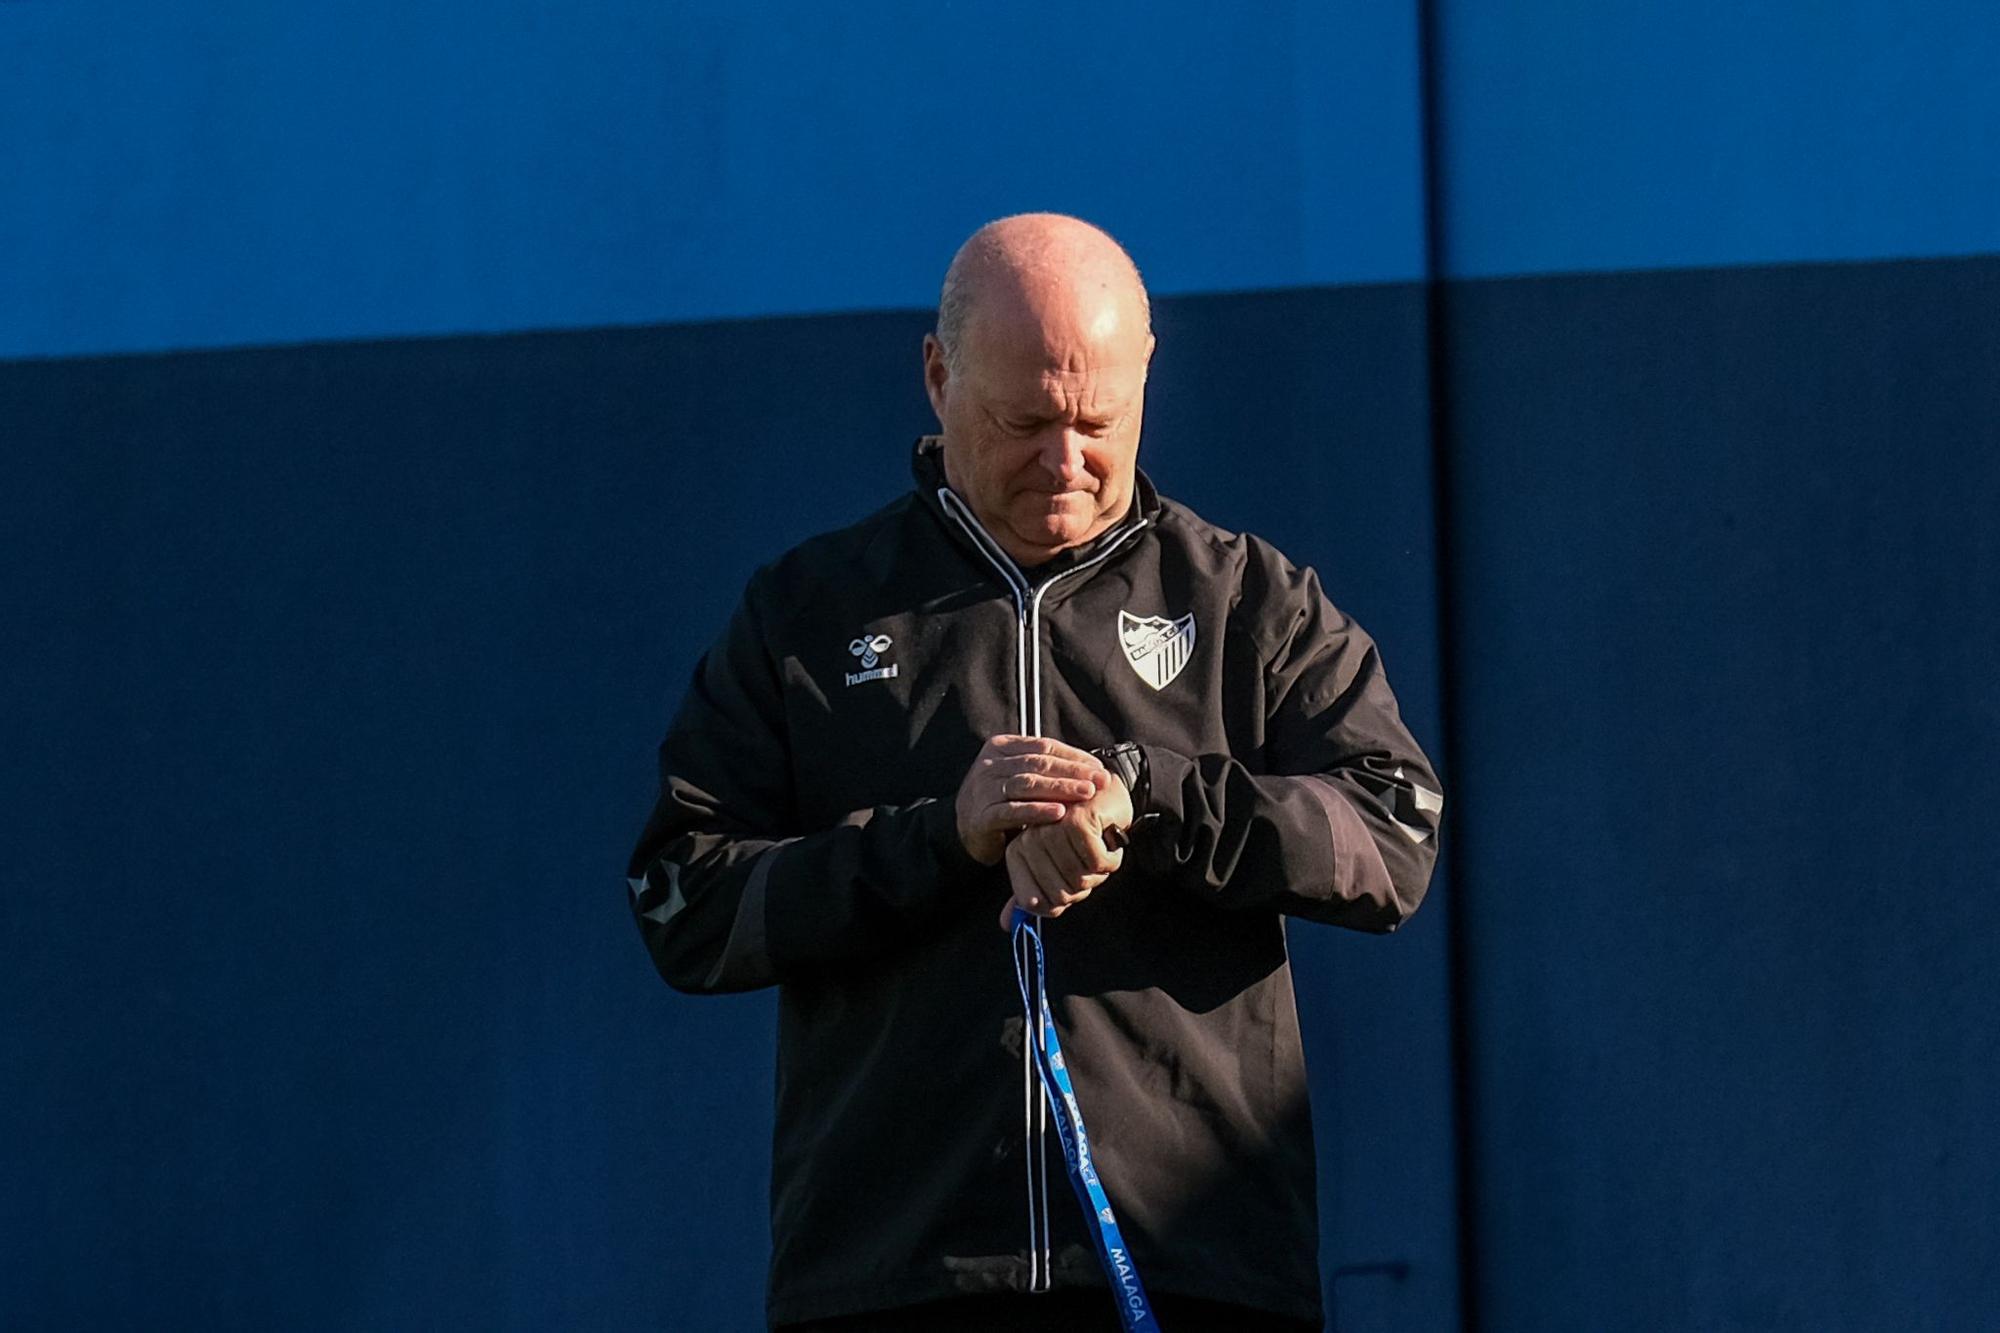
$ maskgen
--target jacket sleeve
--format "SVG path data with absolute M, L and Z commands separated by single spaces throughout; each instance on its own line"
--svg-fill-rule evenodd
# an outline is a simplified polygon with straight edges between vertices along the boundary
M 761 627 L 759 574 L 720 639 L 698 663 L 693 681 L 659 748 L 660 793 L 626 868 L 630 907 L 653 962 L 668 985 L 688 993 L 741 991 L 777 984 L 805 969 L 864 956 L 895 944 L 974 879 L 994 872 L 970 858 L 958 837 L 951 797 L 857 810 L 829 829 L 798 829 L 780 674 Z
M 1313 571 L 1282 565 L 1258 627 L 1277 640 L 1265 668 L 1266 745 L 1257 771 L 1227 754 L 1188 755 L 1146 744 L 1152 828 L 1133 841 L 1146 866 L 1224 908 L 1277 910 L 1319 922 L 1375 932 L 1393 931 L 1416 910 L 1427 889 L 1437 852 L 1444 798 L 1433 768 L 1403 724 L 1373 639 L 1327 600 Z

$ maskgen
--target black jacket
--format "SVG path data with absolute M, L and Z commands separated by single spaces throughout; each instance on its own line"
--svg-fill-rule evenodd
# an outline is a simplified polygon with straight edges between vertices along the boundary
M 972 1293 L 1104 1284 L 1022 1054 L 1022 1012 L 1007 941 L 996 925 L 1006 873 L 973 862 L 955 835 L 954 793 L 986 736 L 1043 733 L 1085 748 L 1138 741 L 1151 771 L 1148 805 L 1119 874 L 1044 930 L 1054 1010 L 1103 1179 L 1148 1288 L 1320 1317 L 1314 1153 L 1283 916 L 1378 932 L 1395 929 L 1422 900 L 1435 854 L 1442 798 L 1432 768 L 1402 724 L 1373 641 L 1324 597 L 1316 577 L 1255 537 L 1224 532 L 1157 494 L 1141 474 L 1131 514 L 1107 534 L 1022 575 L 945 486 L 935 437 L 918 441 L 915 490 L 851 527 L 810 539 L 755 573 L 724 635 L 705 656 L 660 749 L 661 795 L 628 866 L 632 910 L 655 965 L 670 986 L 692 993 L 780 986 L 769 1316 L 777 1324 Z M 1031 1245 L 1031 1209 L 1049 1240 Z

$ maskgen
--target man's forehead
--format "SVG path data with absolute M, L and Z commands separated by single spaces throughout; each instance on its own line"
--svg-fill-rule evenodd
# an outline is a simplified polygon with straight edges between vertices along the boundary
M 1023 363 L 982 366 L 980 378 L 991 395 L 1016 402 L 1069 402 L 1082 395 L 1092 401 L 1106 401 L 1134 395 L 1144 385 L 1145 371 L 1143 360 L 1095 365 L 1079 369 Z
M 997 319 L 985 323 L 971 343 L 972 360 L 992 376 L 1015 381 L 1074 385 L 1089 379 L 1144 372 L 1150 340 L 1143 329 L 1123 317 L 1123 312 L 1112 310 L 1087 322 L 1056 319 L 1044 321 L 1031 318 Z

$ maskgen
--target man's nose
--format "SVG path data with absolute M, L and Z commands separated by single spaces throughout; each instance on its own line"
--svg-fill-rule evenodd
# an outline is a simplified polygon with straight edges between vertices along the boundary
M 1087 437 L 1072 427 L 1059 423 L 1052 427 L 1043 445 L 1041 461 L 1051 477 L 1066 486 L 1079 482 L 1088 473 L 1084 463 L 1084 447 Z

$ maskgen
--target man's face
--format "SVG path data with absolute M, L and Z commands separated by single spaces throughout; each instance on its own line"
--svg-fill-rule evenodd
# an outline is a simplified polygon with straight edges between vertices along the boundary
M 992 535 L 1021 565 L 1036 565 L 1066 548 L 1085 543 L 1123 518 L 1133 492 L 1147 366 L 1154 343 L 1132 303 L 1095 293 L 1081 300 L 1064 295 L 1039 307 L 1012 300 L 975 312 L 965 333 L 956 372 L 947 366 L 935 337 L 925 339 L 926 385 L 941 424 L 947 478 Z

